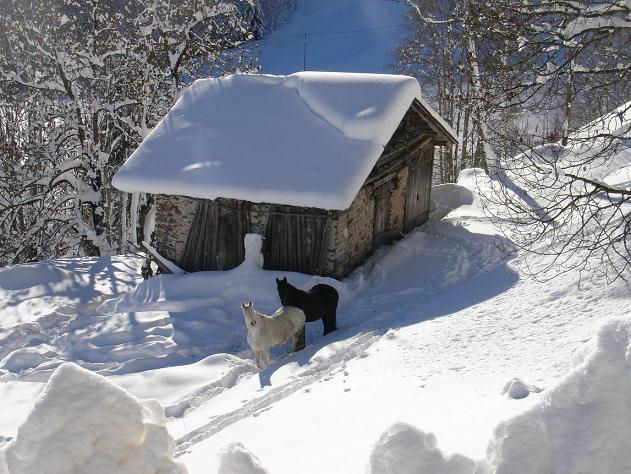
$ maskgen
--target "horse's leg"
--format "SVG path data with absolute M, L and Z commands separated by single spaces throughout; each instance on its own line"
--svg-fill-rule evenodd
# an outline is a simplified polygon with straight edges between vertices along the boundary
M 292 352 L 295 352 L 301 350 L 305 348 L 305 327 L 307 326 L 303 326 L 300 330 L 296 332 L 292 338 Z
M 298 347 L 300 346 L 299 345 L 301 336 L 301 334 L 303 334 L 304 329 L 304 325 L 300 330 L 296 331 L 291 337 L 291 352 L 295 352 L 302 349 Z M 304 348 L 304 339 L 303 342 L 303 346 L 302 348 Z
M 336 325 L 336 307 L 333 307 L 329 315 L 330 325 L 331 331 L 333 331 L 338 329 Z
M 336 324 L 336 311 L 335 310 L 331 311 L 328 311 L 322 319 L 324 327 L 323 335 L 326 335 L 331 332 L 337 329 Z
M 265 368 L 263 366 L 263 353 L 262 351 L 256 350 L 255 353 L 256 364 L 259 369 Z

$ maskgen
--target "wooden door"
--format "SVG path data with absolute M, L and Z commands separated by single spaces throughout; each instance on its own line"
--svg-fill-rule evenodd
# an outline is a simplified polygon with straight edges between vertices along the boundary
M 433 163 L 433 147 L 421 151 L 418 156 L 412 159 L 409 166 L 408 186 L 406 196 L 405 221 L 405 230 L 407 231 L 425 222 L 429 215 L 431 186 Z
M 238 203 L 231 206 L 223 205 L 218 202 L 204 200 L 199 202 L 195 217 L 188 237 L 181 265 L 186 271 L 226 270 L 237 267 L 243 260 L 245 255 L 244 242 L 245 234 L 249 232 L 249 224 L 247 203 Z
M 278 212 L 274 210 L 269 217 L 264 240 L 264 269 L 295 271 L 310 274 L 323 274 L 329 233 L 329 218 L 325 215 L 302 215 Z

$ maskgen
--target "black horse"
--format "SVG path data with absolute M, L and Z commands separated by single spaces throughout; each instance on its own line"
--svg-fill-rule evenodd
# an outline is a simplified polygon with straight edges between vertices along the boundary
M 339 296 L 337 291 L 334 287 L 324 284 L 320 284 L 313 286 L 310 290 L 306 291 L 301 290 L 289 284 L 285 276 L 282 280 L 276 279 L 278 293 L 283 306 L 293 306 L 301 309 L 305 314 L 307 322 L 312 322 L 322 318 L 324 329 L 323 336 L 337 329 L 336 324 L 336 313 Z M 303 326 L 302 334 L 296 345 L 296 351 L 305 347 L 305 331 Z

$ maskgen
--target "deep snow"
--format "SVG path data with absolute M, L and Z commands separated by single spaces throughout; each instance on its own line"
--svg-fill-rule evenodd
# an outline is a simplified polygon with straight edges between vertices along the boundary
M 630 458 L 599 449 L 599 444 L 626 439 L 631 409 L 624 395 L 631 371 L 625 355 L 629 349 L 629 289 L 622 281 L 609 286 L 597 278 L 583 282 L 577 274 L 566 274 L 550 285 L 520 277 L 519 256 L 509 261 L 497 246 L 510 244 L 498 237 L 482 213 L 477 188 L 488 180 L 480 170 L 464 171 L 459 183 L 435 187 L 432 220 L 394 245 L 380 249 L 364 266 L 343 282 L 288 273 L 288 279 L 305 288 L 322 281 L 334 284 L 342 296 L 337 331 L 323 338 L 321 322 L 309 324 L 306 350 L 286 356 L 286 346 L 272 353 L 277 360 L 259 372 L 247 347 L 239 302 L 250 298 L 268 312 L 278 307 L 275 278 L 285 273 L 263 271 L 250 242 L 247 261 L 232 271 L 154 277 L 87 311 L 70 316 L 52 327 L 46 343 L 48 360 L 42 364 L 5 367 L 0 388 L 17 412 L 0 424 L 4 441 L 16 436 L 17 427 L 26 417 L 28 405 L 54 366 L 71 359 L 106 376 L 140 398 L 155 397 L 165 406 L 169 432 L 176 441 L 175 456 L 193 473 L 222 472 L 313 472 L 388 472 L 389 468 L 424 465 L 435 472 L 535 472 L 539 469 L 573 473 L 596 466 L 604 473 L 625 467 Z M 23 267 L 14 267 L 24 282 L 41 284 L 48 273 L 26 277 Z M 5 304 L 25 293 L 15 289 L 5 291 Z M 24 338 L 24 347 L 39 351 L 44 343 Z M 613 314 L 622 319 L 597 330 Z M 90 360 L 102 348 L 100 364 Z M 403 457 L 414 446 L 413 462 Z M 571 465 L 564 461 L 569 456 L 577 461 Z M 539 462 L 530 471 L 527 463 Z
M 53 374 L 36 401 L 31 412 L 19 429 L 17 435 L 0 455 L 0 471 L 5 470 L 12 474 L 29 474 L 38 473 L 59 474 L 74 473 L 109 474 L 113 472 L 124 474 L 186 474 L 184 465 L 172 461 L 174 442 L 165 427 L 166 421 L 162 407 L 156 400 L 140 401 L 120 387 L 105 378 L 71 363 L 60 366 Z
M 489 181 L 480 170 L 466 170 L 457 183 L 434 187 L 432 220 L 392 246 L 381 249 L 360 270 L 342 282 L 287 273 L 289 280 L 305 288 L 322 281 L 334 284 L 340 293 L 339 330 L 323 338 L 321 323 L 308 324 L 306 349 L 287 357 L 285 347 L 273 353 L 277 360 L 259 372 L 245 343 L 245 332 L 238 304 L 247 297 L 271 312 L 279 305 L 273 279 L 285 273 L 260 271 L 260 265 L 245 265 L 233 271 L 159 277 L 139 283 L 140 258 L 73 259 L 0 269 L 0 446 L 17 444 L 18 426 L 27 426 L 32 406 L 53 370 L 67 360 L 106 376 L 139 398 L 157 398 L 166 410 L 168 432 L 175 440 L 175 457 L 192 473 L 308 473 L 415 472 L 485 473 L 494 471 L 524 474 L 544 472 L 618 474 L 629 470 L 629 408 L 631 289 L 620 279 L 609 286 L 602 277 L 587 278 L 571 271 L 546 284 L 523 276 L 520 254 L 509 260 L 498 247 L 511 245 L 498 237 L 481 211 L 479 192 Z M 402 8 L 401 3 L 376 0 L 299 0 L 299 10 L 275 33 L 329 30 L 371 18 L 372 27 L 387 27 Z M 344 35 L 333 35 L 339 48 L 327 48 L 328 68 L 379 73 L 390 60 L 385 50 L 392 38 L 382 42 L 375 34 L 341 45 Z M 286 51 L 273 55 L 271 49 L 262 55 L 273 67 L 265 71 L 282 74 L 297 70 Z M 591 170 L 606 182 L 626 182 L 629 170 L 612 167 Z M 129 429 L 119 413 L 113 414 L 123 430 Z M 100 390 L 86 397 L 96 406 Z M 81 446 L 71 437 L 65 448 Z M 72 400 L 58 398 L 63 407 Z

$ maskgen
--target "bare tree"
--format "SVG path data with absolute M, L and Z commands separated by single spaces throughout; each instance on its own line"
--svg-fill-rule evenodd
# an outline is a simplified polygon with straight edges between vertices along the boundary
M 459 146 L 444 151 L 437 157 L 438 182 L 450 182 L 455 181 L 461 169 L 472 167 L 487 168 L 487 144 L 484 139 L 487 117 L 486 105 L 484 101 L 485 86 L 481 72 L 480 43 L 483 39 L 479 34 L 478 28 L 483 21 L 476 3 L 469 0 L 449 0 L 438 2 L 426 0 L 407 2 L 413 7 L 409 15 L 411 28 L 408 38 L 396 53 L 398 67 L 403 72 L 417 77 L 423 86 L 424 91 L 435 104 L 440 114 L 454 127 L 460 138 Z
M 276 30 L 278 26 L 285 18 L 288 13 L 297 7 L 297 0 L 260 0 L 259 3 L 262 13 L 263 25 L 267 31 L 272 31 Z
M 465 143 L 470 129 L 476 136 L 476 149 L 481 149 L 495 180 L 488 196 L 489 211 L 517 247 L 533 253 L 551 255 L 544 267 L 530 267 L 531 274 L 542 279 L 574 269 L 602 270 L 610 280 L 629 277 L 629 181 L 609 176 L 621 163 L 630 145 L 631 53 L 631 6 L 623 0 L 577 1 L 553 0 L 514 2 L 503 0 L 483 1 L 462 0 L 449 4 L 446 11 L 436 15 L 436 6 L 415 2 L 415 13 L 425 27 L 433 31 L 458 26 L 460 41 L 455 49 L 455 62 L 461 65 L 458 80 L 471 91 L 457 107 L 463 107 L 462 117 L 473 117 L 471 125 L 454 119 L 454 126 L 461 126 L 462 139 Z M 473 148 L 462 145 L 456 154 L 463 167 L 476 160 L 465 160 Z M 448 81 L 426 66 L 439 90 L 447 90 Z M 424 41 L 425 53 L 437 57 L 443 42 L 432 48 L 430 41 Z

